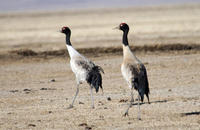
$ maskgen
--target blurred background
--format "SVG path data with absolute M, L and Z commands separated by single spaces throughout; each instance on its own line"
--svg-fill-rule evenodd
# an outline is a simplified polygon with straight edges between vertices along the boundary
M 200 1 L 198 0 L 153 0 L 108 0 L 110 1 L 104 0 L 42 0 L 44 1 L 38 0 L 17 0 L 19 1 L 13 0 L 1 0 L 0 3 L 0 11 L 15 11 L 40 10 L 58 10 L 65 9 L 63 10 L 70 9 L 76 9 L 95 8 L 101 8 L 120 7 L 127 7 L 142 6 L 146 6 L 165 5 L 182 4 L 195 3 L 199 3 Z
M 72 43 L 76 48 L 101 47 L 120 46 L 121 36 L 121 32 L 111 29 L 116 26 L 118 26 L 122 21 L 128 23 L 130 27 L 130 32 L 129 37 L 131 45 L 171 44 L 177 43 L 186 44 L 190 44 L 188 43 L 198 44 L 200 37 L 200 0 L 130 0 L 108 0 L 110 1 L 102 0 L 42 0 L 44 1 L 36 0 L 17 0 L 19 1 L 11 0 L 0 0 L 0 47 L 0 52 L 7 52 L 11 50 L 26 49 L 30 49 L 35 51 L 58 50 L 65 48 L 64 40 L 64 36 L 58 32 L 62 26 L 69 26 L 72 31 Z

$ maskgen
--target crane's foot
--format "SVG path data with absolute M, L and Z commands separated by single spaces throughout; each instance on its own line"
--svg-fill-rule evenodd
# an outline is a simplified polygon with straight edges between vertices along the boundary
M 90 108 L 95 109 L 95 107 L 93 106 Z
M 138 120 L 141 120 L 140 116 L 139 118 L 138 116 Z
M 69 109 L 73 108 L 73 105 L 71 103 L 67 109 Z
M 128 112 L 125 112 L 123 116 L 125 117 L 128 116 Z
M 130 104 L 131 104 L 130 106 L 131 108 L 134 104 L 134 99 L 131 99 Z
M 132 100 L 129 102 L 134 103 L 134 99 L 130 99 Z

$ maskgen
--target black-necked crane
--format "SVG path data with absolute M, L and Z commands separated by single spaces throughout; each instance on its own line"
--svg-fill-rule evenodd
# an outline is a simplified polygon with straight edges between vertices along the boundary
M 91 100 L 92 104 L 92 108 L 94 108 L 94 107 L 93 88 L 95 88 L 96 92 L 100 91 L 99 90 L 99 86 L 102 90 L 103 93 L 102 82 L 102 77 L 100 72 L 104 73 L 103 69 L 100 66 L 96 65 L 91 61 L 82 55 L 76 50 L 72 47 L 71 40 L 70 42 L 71 31 L 69 27 L 64 27 L 61 29 L 61 33 L 64 33 L 66 37 L 66 45 L 70 58 L 70 65 L 72 70 L 76 77 L 77 86 L 76 84 L 77 89 L 74 97 L 71 104 L 70 104 L 69 108 L 72 108 L 75 100 L 79 92 L 79 86 L 82 82 L 86 81 L 90 86 Z
M 143 63 L 134 55 L 129 46 L 128 39 L 127 35 L 128 35 L 129 30 L 129 26 L 125 23 L 121 23 L 116 29 L 123 31 L 122 43 L 123 45 L 123 61 L 121 65 L 121 72 L 123 76 L 131 90 L 131 99 L 130 104 L 126 110 L 124 116 L 128 116 L 128 113 L 129 109 L 134 101 L 133 94 L 133 89 L 135 89 L 138 93 L 138 118 L 140 121 L 140 99 L 143 103 L 144 95 L 145 94 L 148 100 L 148 103 L 150 103 L 149 100 L 149 96 L 148 96 L 150 92 L 149 89 L 149 85 L 147 76 L 147 72 L 145 67 Z

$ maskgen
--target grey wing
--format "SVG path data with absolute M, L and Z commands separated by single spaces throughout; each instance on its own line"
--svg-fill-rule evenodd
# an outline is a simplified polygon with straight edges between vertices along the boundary
M 140 72 L 138 68 L 138 65 L 134 64 L 136 65 L 129 65 L 129 67 L 131 74 L 131 83 L 133 87 L 137 90 L 138 90 L 140 86 L 139 85 L 139 81 L 140 77 L 139 72 Z
M 81 66 L 84 71 L 85 69 L 86 74 L 85 72 L 85 79 L 89 85 L 95 88 L 96 92 L 100 91 L 99 90 L 99 86 L 103 91 L 102 82 L 102 77 L 100 73 L 101 70 L 104 73 L 102 68 L 99 66 L 97 66 L 92 62 L 88 60 L 83 60 L 85 61 L 76 61 L 77 65 Z
M 142 103 L 143 102 L 144 96 L 145 93 L 148 99 L 149 102 L 149 96 L 148 98 L 149 90 L 149 85 L 147 76 L 147 72 L 145 67 L 144 65 L 140 63 L 141 64 L 127 64 L 127 67 L 129 71 L 126 72 L 132 72 L 128 74 L 130 79 L 131 79 L 131 86 L 134 87 L 135 90 L 137 90 L 141 98 Z
M 102 71 L 100 72 L 104 73 L 104 71 L 102 67 L 94 64 L 93 62 L 85 58 L 84 60 L 77 60 L 77 62 L 76 63 L 80 66 L 87 71 L 89 71 L 95 67 L 97 67 L 99 71 Z
M 87 60 L 77 60 L 75 61 L 78 67 L 83 70 L 86 71 L 88 71 L 92 69 L 95 65 L 94 63 L 86 59 Z
M 94 65 L 95 64 L 90 61 L 86 59 L 82 58 L 78 58 L 76 59 L 71 59 L 70 63 L 72 70 L 75 74 L 78 81 L 82 81 L 86 80 L 87 74 L 89 70 L 90 72 L 90 70 Z

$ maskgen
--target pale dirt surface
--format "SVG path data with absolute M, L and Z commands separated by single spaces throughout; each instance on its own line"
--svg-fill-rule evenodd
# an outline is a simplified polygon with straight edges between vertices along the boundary
M 61 58 L 55 58 L 51 60 L 26 59 L 18 62 L 10 62 L 1 64 L 0 68 L 1 78 L 0 105 L 1 109 L 0 113 L 0 129 L 29 129 L 33 128 L 38 129 L 84 129 L 87 127 L 82 123 L 86 123 L 88 127 L 92 127 L 92 129 L 130 129 L 128 128 L 139 129 L 196 129 L 200 129 L 200 120 L 199 116 L 200 108 L 200 66 L 200 54 L 167 54 L 160 53 L 156 54 L 138 54 L 138 57 L 146 64 L 150 85 L 150 98 L 151 104 L 146 104 L 141 105 L 141 113 L 142 121 L 137 121 L 137 105 L 134 105 L 129 112 L 129 117 L 122 117 L 125 111 L 128 102 L 119 102 L 123 99 L 125 100 L 130 98 L 130 92 L 126 83 L 122 78 L 120 70 L 120 64 L 123 58 L 119 55 L 115 56 L 107 56 L 95 58 L 91 58 L 96 64 L 100 65 L 104 68 L 105 74 L 103 78 L 104 96 L 101 92 L 94 94 L 95 102 L 95 109 L 91 109 L 90 94 L 89 87 L 86 83 L 81 85 L 80 92 L 73 109 L 67 109 L 67 108 L 71 102 L 76 90 L 74 76 L 71 71 L 68 60 Z M 107 97 L 111 97 L 111 101 L 107 101 Z M 191 112 L 196 112 L 196 114 L 189 115 Z M 47 90 L 41 90 L 41 88 L 47 88 Z M 24 90 L 30 88 L 30 92 Z M 55 78 L 55 82 L 50 81 Z M 190 113 L 188 115 L 184 115 L 184 113 Z M 135 98 L 137 93 L 135 91 Z
M 122 130 L 127 129 L 181 129 L 200 129 L 200 52 L 198 51 L 175 51 L 165 52 L 160 51 L 154 52 L 137 52 L 136 54 L 146 66 L 150 85 L 150 98 L 151 104 L 146 103 L 141 105 L 141 121 L 137 120 L 137 105 L 134 105 L 129 112 L 129 117 L 122 117 L 130 99 L 130 91 L 120 72 L 120 65 L 122 61 L 122 55 L 117 52 L 106 54 L 94 55 L 85 55 L 103 68 L 105 72 L 103 79 L 104 95 L 100 92 L 94 93 L 95 103 L 95 109 L 91 109 L 90 93 L 89 86 L 85 83 L 81 85 L 79 94 L 73 109 L 67 109 L 72 100 L 76 90 L 76 84 L 74 75 L 70 68 L 68 57 L 60 56 L 50 56 L 47 58 L 43 58 L 35 56 L 21 57 L 16 59 L 13 57 L 7 59 L 0 57 L 0 129 L 91 129 L 118 129 Z M 30 16 L 26 14 L 16 14 L 13 16 L 10 14 L 1 14 L 0 24 L 1 28 L 0 33 L 0 52 L 1 56 L 5 56 L 9 51 L 23 49 L 30 49 L 36 51 L 57 50 L 65 48 L 64 41 L 64 36 L 54 31 L 64 25 L 70 23 L 74 32 L 72 38 L 75 48 L 97 47 L 102 46 L 106 47 L 121 46 L 121 33 L 109 29 L 122 21 L 123 17 L 135 30 L 130 32 L 130 45 L 167 44 L 179 43 L 184 44 L 189 43 L 199 44 L 200 18 L 196 16 L 200 13 L 200 9 L 197 5 L 192 7 L 188 6 L 159 8 L 121 9 L 122 16 L 118 15 L 115 10 L 105 14 L 100 11 L 92 12 L 80 12 L 75 15 L 67 12 L 65 16 L 59 13 L 55 15 L 49 15 L 37 14 Z M 104 19 L 100 21 L 99 14 L 103 14 Z M 92 17 L 93 21 L 88 20 L 86 17 Z M 134 92 L 135 100 L 138 94 Z M 87 16 L 85 16 L 85 13 L 91 13 Z M 106 99 L 110 97 L 111 101 Z M 160 17 L 152 17 L 155 15 Z M 153 36 L 157 37 L 154 40 Z M 161 12 L 156 10 L 162 10 Z M 137 38 L 141 36 L 139 40 Z M 158 42 L 155 42 L 157 38 Z

